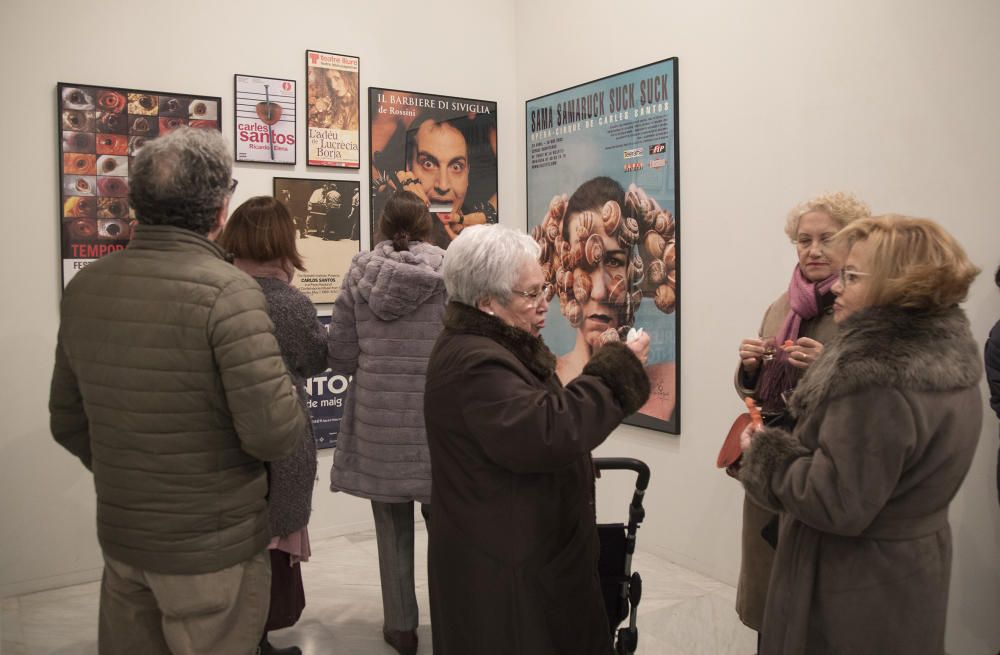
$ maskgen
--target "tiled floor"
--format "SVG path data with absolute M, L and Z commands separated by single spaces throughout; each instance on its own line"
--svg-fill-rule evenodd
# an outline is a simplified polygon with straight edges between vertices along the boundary
M 312 560 L 303 567 L 308 604 L 297 626 L 272 634 L 272 642 L 280 646 L 298 644 L 306 655 L 395 655 L 381 639 L 381 609 L 376 544 L 373 531 L 314 542 Z M 639 653 L 647 655 L 749 655 L 754 652 L 755 635 L 740 624 L 733 610 L 735 591 L 732 587 L 698 574 L 647 553 L 637 552 L 632 567 L 643 576 L 643 597 L 638 610 Z M 0 652 L 4 655 L 86 655 L 96 653 L 98 582 L 3 599 L 0 629 Z M 427 592 L 426 567 L 417 566 L 418 600 L 421 608 L 420 655 L 431 653 Z M 426 534 L 418 523 L 417 542 L 417 561 L 426 561 Z

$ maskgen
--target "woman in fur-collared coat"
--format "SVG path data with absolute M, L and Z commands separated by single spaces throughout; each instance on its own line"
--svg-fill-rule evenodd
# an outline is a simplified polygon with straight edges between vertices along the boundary
M 931 221 L 888 216 L 852 222 L 837 238 L 850 249 L 835 292 L 834 315 L 841 329 L 797 386 L 790 408 L 798 420 L 793 433 L 773 428 L 744 432 L 745 454 L 740 476 L 750 497 L 783 515 L 762 629 L 761 655 L 942 655 L 952 552 L 947 509 L 970 467 L 981 427 L 980 356 L 964 312 L 958 307 L 978 271 L 952 237 Z
M 467 227 L 449 247 L 443 271 L 450 298 L 444 328 L 428 363 L 425 412 L 432 467 L 433 516 L 429 524 L 429 581 L 435 655 L 611 655 L 610 630 L 602 598 L 597 563 L 598 540 L 595 522 L 593 467 L 590 454 L 626 416 L 636 411 L 649 397 L 649 384 L 642 362 L 648 354 L 649 336 L 644 334 L 627 344 L 609 343 L 596 352 L 578 377 L 563 386 L 555 373 L 556 359 L 539 336 L 548 308 L 549 288 L 537 259 L 539 247 L 530 236 L 499 226 Z

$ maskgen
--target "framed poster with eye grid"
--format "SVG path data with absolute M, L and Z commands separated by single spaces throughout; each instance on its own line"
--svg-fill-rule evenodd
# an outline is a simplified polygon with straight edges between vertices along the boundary
M 671 58 L 526 101 L 525 126 L 528 228 L 542 249 L 541 264 L 551 286 L 552 309 L 542 335 L 557 357 L 557 372 L 564 383 L 578 376 L 596 348 L 607 340 L 626 340 L 632 328 L 649 333 L 650 347 L 647 368 L 652 393 L 648 402 L 624 422 L 674 434 L 680 434 L 679 210 L 677 59 Z
M 124 249 L 130 239 L 135 216 L 128 203 L 129 169 L 132 159 L 147 141 L 183 126 L 220 130 L 221 97 L 148 91 L 95 85 L 57 83 L 57 114 L 59 118 L 59 162 L 62 277 L 64 287 L 77 272 L 105 254 Z
M 236 162 L 257 162 L 292 165 L 296 164 L 296 84 L 294 80 L 260 77 L 236 74 L 234 78 L 234 138 L 235 158 Z

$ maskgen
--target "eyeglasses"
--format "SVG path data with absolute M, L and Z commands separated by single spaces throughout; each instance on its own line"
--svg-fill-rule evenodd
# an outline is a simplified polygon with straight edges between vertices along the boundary
M 238 184 L 238 180 L 234 178 L 232 178 L 230 183 L 228 187 L 228 192 L 230 195 L 233 194 Z
M 537 290 L 525 291 L 514 289 L 510 290 L 514 293 L 523 297 L 528 300 L 531 305 L 535 305 L 540 297 L 548 298 L 548 294 L 553 285 L 547 282 L 540 286 Z
M 813 245 L 813 244 L 818 242 L 819 247 L 824 250 L 829 248 L 833 242 L 833 236 L 823 236 L 818 239 L 814 239 L 805 235 L 804 235 L 792 241 L 799 250 L 809 250 Z
M 858 282 L 860 277 L 869 276 L 872 274 L 851 270 L 841 269 L 839 273 L 839 281 L 842 287 L 850 286 Z

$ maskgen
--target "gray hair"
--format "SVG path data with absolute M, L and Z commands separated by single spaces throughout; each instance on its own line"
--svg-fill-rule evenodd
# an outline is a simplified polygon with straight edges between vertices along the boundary
M 222 134 L 215 129 L 198 129 L 184 127 L 148 142 L 141 148 L 131 164 L 129 200 L 139 222 L 144 224 L 176 226 L 204 235 L 209 233 L 214 226 L 219 209 L 223 207 L 229 194 L 232 168 L 232 159 Z
M 540 249 L 535 240 L 523 232 L 498 225 L 478 225 L 465 228 L 449 246 L 445 255 L 442 272 L 449 299 L 473 306 L 481 300 L 493 299 L 505 305 L 511 300 L 513 287 L 517 282 L 523 267 L 538 260 Z

